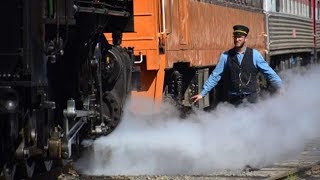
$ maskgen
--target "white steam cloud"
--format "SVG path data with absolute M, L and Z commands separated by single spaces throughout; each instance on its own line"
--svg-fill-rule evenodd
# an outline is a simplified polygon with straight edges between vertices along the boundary
M 293 156 L 302 150 L 306 141 L 310 138 L 320 135 L 319 127 L 320 123 L 320 69 L 318 65 L 305 71 L 295 70 L 283 73 L 282 76 L 286 86 L 286 90 L 284 94 L 270 97 L 256 104 L 251 104 L 236 108 L 226 103 L 219 104 L 217 108 L 210 112 L 197 111 L 186 119 L 179 119 L 176 108 L 166 104 L 159 113 L 152 114 L 151 102 L 135 102 L 134 107 L 142 107 L 144 114 L 136 115 L 126 112 L 122 122 L 114 132 L 107 136 L 98 139 L 92 143 L 91 151 L 76 163 L 76 166 L 81 173 L 95 175 L 181 175 L 209 173 L 216 169 L 237 169 L 249 165 L 256 167 L 261 167 Z

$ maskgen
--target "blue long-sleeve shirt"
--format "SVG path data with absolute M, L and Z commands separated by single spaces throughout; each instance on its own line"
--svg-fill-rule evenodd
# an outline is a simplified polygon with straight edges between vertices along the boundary
M 271 83 L 274 87 L 279 88 L 282 86 L 282 81 L 281 79 L 276 73 L 268 64 L 264 59 L 260 53 L 255 49 L 253 49 L 253 61 L 254 65 Z M 228 51 L 226 51 L 221 55 L 217 65 L 215 69 L 213 70 L 208 79 L 205 83 L 203 87 L 203 89 L 200 94 L 204 97 L 209 91 L 216 86 L 219 80 L 220 80 L 225 68 L 227 63 Z M 237 53 L 237 58 L 239 62 L 239 64 L 241 64 L 245 51 L 241 53 Z M 233 92 L 228 92 L 231 94 L 236 94 Z

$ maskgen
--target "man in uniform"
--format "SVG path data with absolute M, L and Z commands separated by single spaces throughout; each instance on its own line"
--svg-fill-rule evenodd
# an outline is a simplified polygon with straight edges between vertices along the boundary
M 216 86 L 218 82 L 221 78 L 223 74 L 226 75 L 226 78 L 228 86 L 228 101 L 234 105 L 238 105 L 243 102 L 244 99 L 251 103 L 255 103 L 257 100 L 257 93 L 258 87 L 257 78 L 258 72 L 261 72 L 271 83 L 276 89 L 280 89 L 282 86 L 282 81 L 276 73 L 268 64 L 257 50 L 249 48 L 246 44 L 248 40 L 247 36 L 249 32 L 249 28 L 245 26 L 241 25 L 235 25 L 233 28 L 234 47 L 221 55 L 217 65 L 210 75 L 207 81 L 206 81 L 200 94 L 196 95 L 190 98 L 195 102 L 196 102 L 204 97 L 212 89 Z

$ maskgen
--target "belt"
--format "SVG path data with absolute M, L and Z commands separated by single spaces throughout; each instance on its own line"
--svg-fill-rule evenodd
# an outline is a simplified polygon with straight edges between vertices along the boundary
M 230 97 L 237 98 L 244 98 L 251 95 L 252 94 L 230 94 Z
M 254 92 L 249 94 L 245 93 L 247 94 L 229 94 L 229 102 L 233 104 L 237 104 L 236 105 L 240 103 L 242 103 L 243 99 L 247 99 L 249 101 L 247 102 L 253 103 L 257 102 L 257 94 L 258 93 Z
M 242 98 L 244 98 L 251 95 L 252 94 L 241 94 L 237 97 Z

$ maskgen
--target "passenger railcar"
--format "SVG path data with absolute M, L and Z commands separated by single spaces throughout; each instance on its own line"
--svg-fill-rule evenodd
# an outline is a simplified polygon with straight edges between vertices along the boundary
M 147 96 L 157 101 L 167 97 L 172 98 L 182 106 L 191 106 L 189 99 L 192 95 L 199 93 L 210 72 L 216 64 L 220 53 L 232 47 L 232 26 L 236 24 L 243 24 L 250 27 L 249 40 L 249 46 L 258 49 L 274 69 L 281 70 L 300 64 L 305 64 L 311 62 L 315 59 L 315 37 L 314 16 L 316 4 L 314 0 L 214 0 L 134 0 L 135 33 L 124 33 L 123 40 L 124 46 L 134 46 L 136 58 L 135 65 L 133 92 L 134 97 Z M 198 105 L 201 109 L 224 99 L 223 87 L 221 84 L 208 96 L 201 100 Z M 267 86 L 262 80 L 261 87 Z M 111 36 L 106 34 L 107 39 Z
M 315 57 L 315 29 L 314 25 L 315 19 L 315 3 L 314 1 L 300 0 L 301 1 L 293 0 L 289 1 L 281 0 L 273 0 L 271 1 L 266 1 L 265 4 L 266 29 L 267 33 L 266 49 L 268 53 L 266 57 L 276 69 L 281 70 L 287 69 L 291 67 L 310 63 L 314 61 Z

